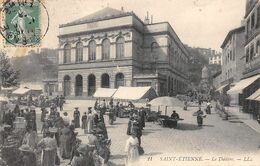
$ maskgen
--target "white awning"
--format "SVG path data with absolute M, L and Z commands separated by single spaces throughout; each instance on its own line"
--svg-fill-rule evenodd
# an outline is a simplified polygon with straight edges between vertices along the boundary
M 258 98 L 255 98 L 256 101 L 260 101 L 260 96 L 256 97 Z
M 111 98 L 117 90 L 118 89 L 104 88 L 98 88 L 94 94 L 93 97 L 98 98 Z
M 229 94 L 237 94 L 242 93 L 243 89 L 247 87 L 257 80 L 258 79 L 260 78 L 260 74 L 249 78 L 248 78 L 241 80 L 237 83 L 236 83 L 234 87 L 233 87 L 229 90 L 226 92 Z
M 30 91 L 30 89 L 26 88 L 19 88 L 15 90 L 15 92 L 14 90 L 12 94 L 20 95 L 24 95 Z
M 260 99 L 260 87 L 259 89 L 255 91 L 252 95 L 245 99 L 252 100 L 257 100 L 255 99 L 259 97 Z
M 215 90 L 217 91 L 221 91 L 228 85 L 230 84 L 225 84 L 221 86 L 217 89 Z
M 146 87 L 119 87 L 118 89 L 113 96 L 114 99 L 132 100 L 146 99 L 147 97 L 150 100 L 156 97 L 157 97 L 155 90 L 150 86 Z

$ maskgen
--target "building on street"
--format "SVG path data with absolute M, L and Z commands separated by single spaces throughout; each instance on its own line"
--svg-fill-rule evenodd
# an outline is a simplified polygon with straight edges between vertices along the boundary
M 245 64 L 244 44 L 245 40 L 245 28 L 246 27 L 242 26 L 229 31 L 221 46 L 223 55 L 223 62 L 221 67 L 222 73 L 221 87 L 218 88 L 219 91 L 223 90 L 225 87 L 225 91 L 221 91 L 225 93 L 226 93 L 226 89 L 227 90 L 231 87 L 242 78 Z M 238 94 L 232 94 L 231 97 L 231 104 L 233 104 L 237 105 L 238 103 Z
M 82 18 L 60 26 L 59 42 L 59 67 L 58 76 L 59 92 L 68 97 L 83 96 L 92 96 L 97 88 L 117 88 L 120 86 L 152 86 L 159 96 L 168 95 L 173 95 L 177 93 L 184 93 L 188 83 L 187 68 L 189 55 L 183 44 L 169 23 L 165 22 L 153 23 L 148 14 L 143 22 L 132 12 L 127 12 L 107 7 L 101 10 Z
M 245 19 L 245 36 L 244 51 L 246 56 L 244 60 L 245 66 L 243 74 L 242 80 L 238 82 L 235 86 L 228 91 L 229 94 L 239 94 L 240 97 L 239 102 L 244 112 L 252 113 L 255 117 L 260 114 L 260 90 L 259 92 L 260 84 L 260 58 L 259 53 L 260 49 L 260 4 L 259 0 L 248 0 L 246 4 L 246 11 L 244 19 Z

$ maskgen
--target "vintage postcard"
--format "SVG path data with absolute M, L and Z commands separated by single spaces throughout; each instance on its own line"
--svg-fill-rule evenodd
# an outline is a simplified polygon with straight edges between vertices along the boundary
M 0 0 L 0 166 L 156 166 L 260 166 L 260 30 L 260 0 L 103 0 Z

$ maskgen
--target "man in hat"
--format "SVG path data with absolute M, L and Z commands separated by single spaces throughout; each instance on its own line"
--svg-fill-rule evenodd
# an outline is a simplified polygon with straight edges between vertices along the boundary
M 38 144 L 38 148 L 39 146 L 42 150 L 42 155 L 41 166 L 53 166 L 55 165 L 55 161 L 57 154 L 57 143 L 55 139 L 53 134 L 51 132 L 47 132 L 46 135 L 46 137 L 41 140 Z
M 21 166 L 37 166 L 37 164 L 36 155 L 30 147 L 29 145 L 24 144 L 20 147 L 19 148 L 19 149 L 22 153 L 21 163 L 18 164 Z
M 73 116 L 74 118 L 75 128 L 79 128 L 80 126 L 80 110 L 79 112 L 78 107 L 75 107 L 75 110 Z

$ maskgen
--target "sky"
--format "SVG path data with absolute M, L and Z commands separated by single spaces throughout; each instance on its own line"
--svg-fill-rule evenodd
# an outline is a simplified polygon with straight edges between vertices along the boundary
M 122 6 L 125 11 L 133 11 L 142 20 L 145 18 L 147 11 L 153 16 L 153 22 L 159 22 L 168 21 L 171 25 L 183 43 L 193 47 L 211 48 L 221 52 L 220 46 L 229 31 L 240 26 L 245 13 L 245 6 L 246 0 L 159 0 L 83 0 L 45 0 L 45 5 L 49 15 L 49 29 L 41 44 L 41 47 L 58 48 L 58 43 L 59 25 L 62 24 L 67 23 L 90 14 L 94 12 L 102 9 L 108 6 L 120 10 Z M 11 56 L 21 56 L 27 53 L 31 48 L 5 48 Z M 46 18 L 42 18 L 42 24 L 46 25 Z

